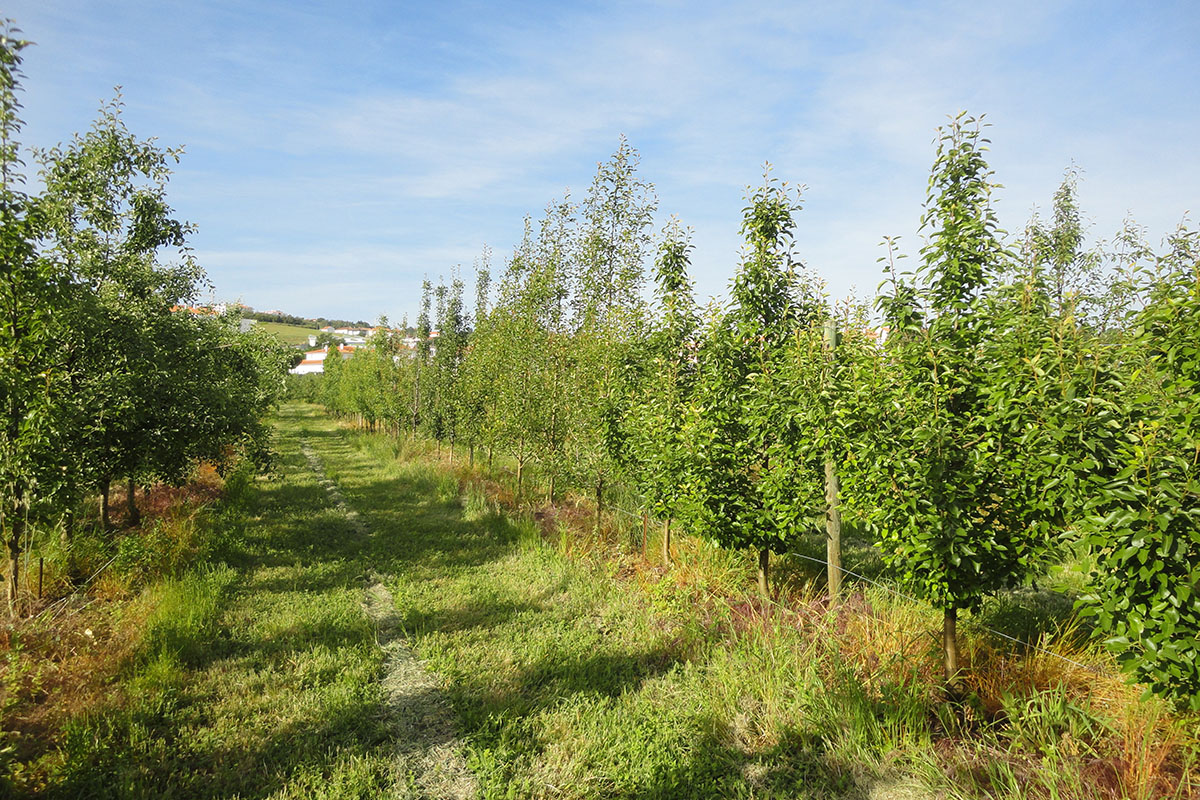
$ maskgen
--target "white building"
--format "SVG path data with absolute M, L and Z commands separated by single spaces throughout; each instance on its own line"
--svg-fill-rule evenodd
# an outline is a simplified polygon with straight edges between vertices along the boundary
M 298 375 L 324 372 L 324 362 L 328 354 L 327 347 L 306 351 L 304 359 L 298 365 L 291 369 L 289 373 Z M 337 351 L 343 359 L 350 358 L 355 350 L 354 346 L 340 345 Z

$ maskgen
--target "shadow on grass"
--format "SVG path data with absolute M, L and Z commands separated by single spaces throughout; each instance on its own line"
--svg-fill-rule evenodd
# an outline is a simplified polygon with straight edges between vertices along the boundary
M 585 654 L 550 655 L 524 669 L 515 682 L 516 692 L 530 703 L 529 707 L 550 707 L 573 695 L 587 694 L 615 697 L 627 692 L 636 692 L 645 681 L 665 673 L 684 660 L 684 654 L 675 648 L 660 646 L 633 651 L 617 650 L 596 652 Z
M 48 798 L 111 798 L 158 797 L 218 798 L 223 797 L 261 798 L 271 796 L 288 785 L 292 776 L 300 771 L 329 775 L 347 758 L 367 755 L 387 746 L 390 732 L 379 713 L 377 696 L 363 694 L 350 697 L 336 708 L 322 707 L 319 712 L 280 727 L 261 737 L 235 736 L 236 746 L 220 745 L 211 736 L 195 736 L 179 727 L 180 712 L 174 702 L 149 704 L 113 713 L 68 732 L 63 750 L 65 759 L 54 782 L 41 796 Z M 387 770 L 378 770 L 376 789 L 385 789 Z M 194 721 L 203 726 L 203 717 Z
M 723 798 L 796 798 L 865 797 L 866 792 L 857 787 L 848 765 L 834 763 L 827 757 L 822 738 L 789 729 L 775 746 L 752 754 L 727 745 L 728 737 L 711 734 L 702 737 L 684 758 L 659 771 L 642 786 L 620 796 L 645 800 L 691 800 Z
M 1094 624 L 1091 620 L 1079 617 L 1074 609 L 1078 594 L 1044 588 L 1021 587 L 988 598 L 978 613 L 971 618 L 969 625 L 996 647 L 1006 650 L 1037 644 L 1046 638 L 1057 638 L 1071 645 L 1081 647 L 1094 635 Z M 1019 644 L 997 634 L 1002 634 L 1019 640 Z
M 457 633 L 470 630 L 481 631 L 494 628 L 506 624 L 519 615 L 544 611 L 546 606 L 539 604 L 498 599 L 487 603 L 476 603 L 448 610 L 431 611 L 418 608 L 410 608 L 402 610 L 400 621 L 401 628 L 409 635 L 427 633 L 434 631 L 444 634 Z

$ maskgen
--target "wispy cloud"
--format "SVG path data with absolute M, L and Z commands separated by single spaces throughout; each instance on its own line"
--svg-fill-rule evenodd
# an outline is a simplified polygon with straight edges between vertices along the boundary
M 644 176 L 658 185 L 662 216 L 677 214 L 696 229 L 695 272 L 702 295 L 723 292 L 740 250 L 737 232 L 744 187 L 759 180 L 763 161 L 774 161 L 777 175 L 809 184 L 797 238 L 800 254 L 827 277 L 833 294 L 875 288 L 880 237 L 899 233 L 913 252 L 935 127 L 960 108 L 989 113 L 1003 222 L 1019 229 L 1035 204 L 1046 206 L 1063 169 L 1073 159 L 1086 171 L 1080 199 L 1102 236 L 1130 210 L 1156 231 L 1166 230 L 1193 202 L 1200 161 L 1191 148 L 1200 127 L 1195 44 L 1199 14 L 1184 2 L 1135 11 L 1115 3 L 899 4 L 752 3 L 630 3 L 587 8 L 552 4 L 411 6 L 402 14 L 383 0 L 346 9 L 272 2 L 197 4 L 174 13 L 146 0 L 125 0 L 102 15 L 80 0 L 50 9 L 31 0 L 18 0 L 13 16 L 28 16 L 31 35 L 48 43 L 30 73 L 31 127 L 40 130 L 94 108 L 78 98 L 114 82 L 126 84 L 133 129 L 190 145 L 171 197 L 182 215 L 201 224 L 197 246 L 219 288 L 231 294 L 295 292 L 296 275 L 320 282 L 320 293 L 296 294 L 297 308 L 312 301 L 345 304 L 328 312 L 357 317 L 391 309 L 419 290 L 420 275 L 470 260 L 489 241 L 503 255 L 520 235 L 521 218 L 570 186 L 577 198 L 622 132 L 643 152 Z

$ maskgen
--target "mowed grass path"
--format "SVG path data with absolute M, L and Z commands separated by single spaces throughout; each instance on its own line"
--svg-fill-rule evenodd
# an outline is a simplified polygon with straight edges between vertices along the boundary
M 310 798 L 387 796 L 393 784 L 390 729 L 381 711 L 379 676 L 382 660 L 374 629 L 361 609 L 366 552 L 342 513 L 335 510 L 298 448 L 301 434 L 311 428 L 313 437 L 335 437 L 333 426 L 310 415 L 284 412 L 279 427 L 279 475 L 255 483 L 239 549 L 228 567 L 204 568 L 167 589 L 160 609 L 150 619 L 143 653 L 129 669 L 123 706 L 93 710 L 69 726 L 44 797 Z
M 477 491 L 460 498 L 458 480 L 446 471 L 396 457 L 405 448 L 388 437 L 335 430 L 305 407 L 291 407 L 286 418 L 304 422 L 327 471 L 372 532 L 361 553 L 387 579 L 411 647 L 436 674 L 456 713 L 468 763 L 479 779 L 482 796 L 591 798 L 866 797 L 879 776 L 879 763 L 864 764 L 858 753 L 834 754 L 826 743 L 851 723 L 839 714 L 837 691 L 818 691 L 825 714 L 808 716 L 817 727 L 794 727 L 820 683 L 807 636 L 767 634 L 768 625 L 752 624 L 730 637 L 729 609 L 699 607 L 669 579 L 644 587 L 614 576 L 615 566 L 572 560 L 543 540 L 531 522 L 516 522 L 490 508 Z
M 731 619 L 728 607 L 705 607 L 669 580 L 637 583 L 610 573 L 616 567 L 564 557 L 533 528 L 494 511 L 477 492 L 460 497 L 458 478 L 425 462 L 399 460 L 394 439 L 342 430 L 315 407 L 293 403 L 279 412 L 279 474 L 254 486 L 240 555 L 229 565 L 180 584 L 171 608 L 164 607 L 147 638 L 169 642 L 131 668 L 125 706 L 97 710 L 72 725 L 44 797 L 331 798 L 414 797 L 419 781 L 396 766 L 397 729 L 384 711 L 382 651 L 362 605 L 368 574 L 379 574 L 392 592 L 408 643 L 429 668 L 454 710 L 463 752 L 485 798 L 561 798 L 865 797 L 898 766 L 890 753 L 928 747 L 926 724 L 900 696 L 889 697 L 887 708 L 867 703 L 856 680 L 830 686 L 828 653 L 813 636 L 757 618 Z M 299 449 L 307 440 L 370 533 L 363 537 L 337 510 Z M 201 607 L 210 609 L 208 621 L 177 622 Z M 849 707 L 866 708 L 864 720 L 847 719 Z

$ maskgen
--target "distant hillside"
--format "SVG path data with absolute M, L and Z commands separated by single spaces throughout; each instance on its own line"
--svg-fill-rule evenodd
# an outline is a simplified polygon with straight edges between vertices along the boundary
M 266 330 L 276 335 L 286 344 L 296 346 L 308 346 L 308 337 L 318 333 L 317 328 L 270 321 L 255 321 L 255 327 Z
M 243 307 L 241 317 L 264 323 L 276 323 L 313 330 L 328 326 L 337 327 L 369 327 L 369 323 L 361 320 L 355 321 L 319 317 L 315 318 L 305 318 L 277 311 L 257 311 Z

